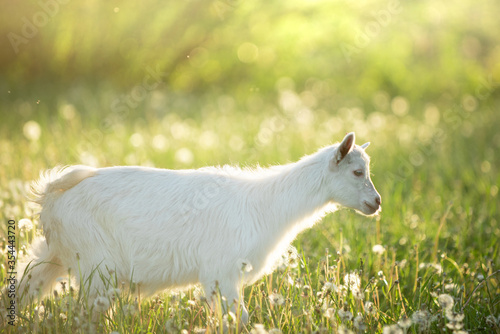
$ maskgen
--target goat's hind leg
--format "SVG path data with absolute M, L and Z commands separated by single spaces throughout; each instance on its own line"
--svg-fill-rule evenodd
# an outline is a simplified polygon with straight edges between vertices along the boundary
M 44 238 L 38 238 L 33 245 L 31 254 L 27 260 L 18 265 L 17 272 L 20 277 L 18 284 L 16 294 L 22 307 L 32 302 L 37 298 L 43 298 L 52 292 L 55 287 L 57 278 L 62 277 L 68 274 L 58 255 L 51 252 Z

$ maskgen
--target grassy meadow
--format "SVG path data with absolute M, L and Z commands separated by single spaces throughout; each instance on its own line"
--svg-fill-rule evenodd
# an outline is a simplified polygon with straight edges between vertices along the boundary
M 459 1 L 453 4 L 441 1 L 294 1 L 287 2 L 191 1 L 171 4 L 150 0 L 140 4 L 129 1 L 62 3 L 48 7 L 34 1 L 6 4 L 0 16 L 1 43 L 0 70 L 0 287 L 6 286 L 9 275 L 9 221 L 14 219 L 16 257 L 22 257 L 36 236 L 42 234 L 36 208 L 26 199 L 30 184 L 43 170 L 59 165 L 83 164 L 92 166 L 137 165 L 176 169 L 229 164 L 244 166 L 285 164 L 342 139 L 346 132 L 355 131 L 358 145 L 370 140 L 372 179 L 382 198 L 382 215 L 366 218 L 346 209 L 329 215 L 319 224 L 299 236 L 274 273 L 245 289 L 245 299 L 250 315 L 250 324 L 238 329 L 238 315 L 213 313 L 197 288 L 181 292 L 166 292 L 146 300 L 132 282 L 109 282 L 109 295 L 88 306 L 84 292 L 63 279 L 54 294 L 16 311 L 15 325 L 9 324 L 9 298 L 3 294 L 0 312 L 0 333 L 161 333 L 222 332 L 223 326 L 230 333 L 500 333 L 500 216 L 499 212 L 500 160 L 500 23 L 495 15 L 500 9 L 496 1 Z

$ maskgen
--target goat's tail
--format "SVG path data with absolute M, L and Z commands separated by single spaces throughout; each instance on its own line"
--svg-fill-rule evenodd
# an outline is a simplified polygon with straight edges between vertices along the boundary
M 41 174 L 39 180 L 32 183 L 31 188 L 31 200 L 34 202 L 39 204 L 43 207 L 47 204 L 51 204 L 59 195 L 75 186 L 86 178 L 96 175 L 97 169 L 88 166 L 76 165 L 78 166 L 64 167 L 57 167 L 46 171 Z
M 57 235 L 57 226 L 61 225 L 53 223 L 58 221 L 53 211 L 54 205 L 59 197 L 66 191 L 72 188 L 85 179 L 96 175 L 97 169 L 85 166 L 73 166 L 71 167 L 57 167 L 42 173 L 40 179 L 31 185 L 31 200 L 41 205 L 40 222 L 46 239 L 46 243 L 49 244 L 51 240 L 51 235 Z

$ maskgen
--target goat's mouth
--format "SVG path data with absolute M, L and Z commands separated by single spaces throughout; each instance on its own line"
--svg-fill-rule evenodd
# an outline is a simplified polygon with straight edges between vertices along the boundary
M 366 201 L 363 202 L 364 206 L 368 209 L 367 210 L 363 212 L 368 215 L 372 215 L 377 213 L 379 212 L 381 208 L 379 204 L 373 205 L 370 204 Z

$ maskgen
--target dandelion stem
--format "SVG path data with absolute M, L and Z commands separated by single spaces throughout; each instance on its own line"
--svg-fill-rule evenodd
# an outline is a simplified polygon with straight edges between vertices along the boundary
M 407 316 L 407 315 L 404 302 L 403 297 L 401 290 L 400 284 L 397 284 L 397 287 L 399 294 L 404 314 Z M 399 282 L 399 273 L 398 266 L 396 266 L 395 269 L 396 280 Z
M 138 306 L 139 316 L 141 313 L 141 300 L 140 285 L 141 285 L 140 282 L 137 285 L 138 301 Z M 142 326 L 142 317 L 138 317 L 140 318 L 140 322 Z
M 377 244 L 381 244 L 381 239 L 380 222 L 380 216 L 376 218 L 376 238 Z
M 446 219 L 450 211 L 453 204 L 454 203 L 450 201 L 444 214 L 441 218 L 439 227 L 435 237 L 434 244 L 434 246 L 431 258 L 433 259 L 433 263 L 437 261 L 437 252 L 439 240 L 440 233 L 446 221 Z
M 413 292 L 415 293 L 417 289 L 418 281 L 418 277 L 419 271 L 418 273 L 419 267 L 419 259 L 418 244 L 416 244 L 415 247 L 415 257 L 416 265 L 415 263 L 416 268 L 415 279 L 414 288 Z
M 472 297 L 478 288 L 484 284 L 489 278 L 499 273 L 500 273 L 500 270 L 498 270 L 488 276 L 476 286 L 470 294 L 467 300 L 461 308 L 461 309 L 462 314 L 464 310 L 470 301 Z

